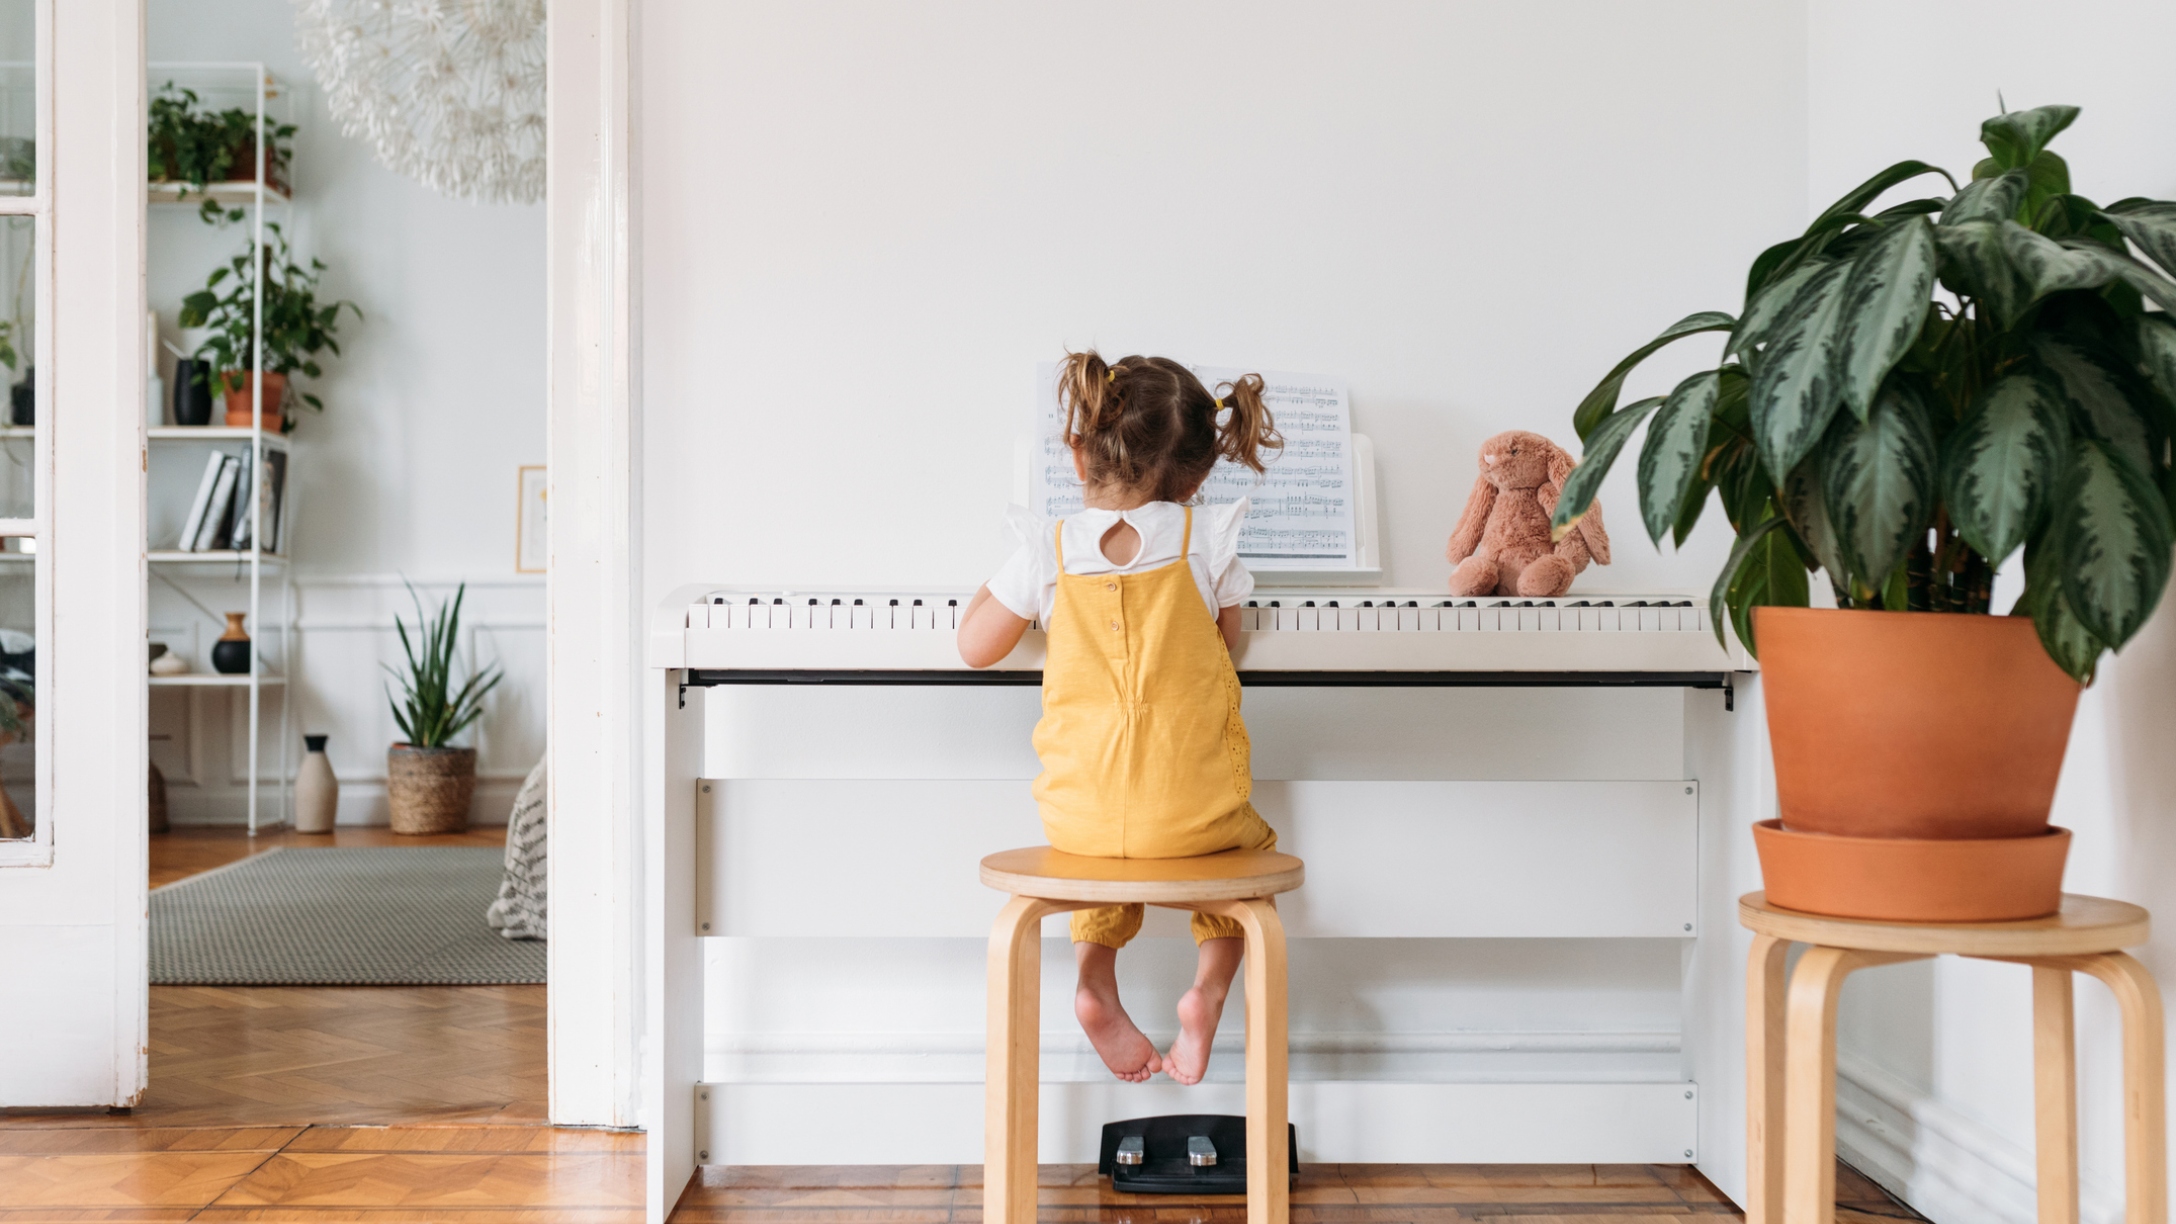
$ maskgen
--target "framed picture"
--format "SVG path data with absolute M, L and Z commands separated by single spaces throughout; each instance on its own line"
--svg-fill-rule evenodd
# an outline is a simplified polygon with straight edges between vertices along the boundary
M 542 465 L 525 465 L 518 468 L 517 573 L 545 573 L 548 568 L 548 491 L 547 468 Z

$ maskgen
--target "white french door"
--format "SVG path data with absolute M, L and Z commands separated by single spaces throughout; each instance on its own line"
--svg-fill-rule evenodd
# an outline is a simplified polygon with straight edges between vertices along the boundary
M 0 1008 L 7 1015 L 7 1051 L 0 1055 L 0 1107 L 127 1105 L 143 1091 L 146 1032 L 146 622 L 144 581 L 145 203 L 143 20 L 140 0 L 0 0 L 0 340 L 0 550 Z

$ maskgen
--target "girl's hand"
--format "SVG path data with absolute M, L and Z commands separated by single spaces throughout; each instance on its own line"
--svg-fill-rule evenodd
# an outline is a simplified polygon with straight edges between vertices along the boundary
M 991 666 L 1005 658 L 1017 645 L 1030 623 L 994 600 L 986 585 L 977 590 L 955 634 L 961 659 L 970 667 L 979 669 Z M 1233 616 L 1231 633 L 1236 633 L 1237 619 Z

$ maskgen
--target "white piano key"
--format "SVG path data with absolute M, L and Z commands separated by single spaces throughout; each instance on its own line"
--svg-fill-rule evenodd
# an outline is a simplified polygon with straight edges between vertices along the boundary
M 1562 612 L 1555 605 L 1535 609 L 1537 616 L 1537 626 L 1539 630 L 1549 632 L 1561 631 L 1562 625 Z
M 1638 628 L 1643 631 L 1660 631 L 1662 627 L 1661 620 L 1662 613 L 1660 609 L 1650 607 L 1639 609 L 1639 623 Z
M 707 601 L 693 603 L 688 607 L 684 622 L 685 626 L 690 629 L 707 629 L 709 625 L 709 606 Z
M 1322 627 L 1322 609 L 1318 607 L 1302 607 L 1295 610 L 1295 631 L 1319 631 Z

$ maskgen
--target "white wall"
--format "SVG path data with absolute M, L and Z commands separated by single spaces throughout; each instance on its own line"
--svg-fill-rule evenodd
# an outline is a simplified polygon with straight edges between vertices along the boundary
M 379 165 L 365 144 L 341 136 L 295 46 L 293 7 L 287 0 L 148 0 L 149 58 L 155 62 L 259 59 L 296 89 L 296 203 L 286 212 L 299 253 L 325 260 L 324 293 L 357 302 L 366 318 L 341 322 L 342 354 L 313 386 L 327 410 L 302 410 L 294 444 L 302 685 L 294 751 L 304 731 L 331 733 L 334 770 L 344 781 L 342 820 L 383 822 L 384 747 L 395 737 L 377 664 L 399 658 L 391 614 L 413 617 L 400 578 L 415 579 L 434 600 L 465 578 L 475 616 L 489 622 L 475 649 L 509 671 L 477 738 L 485 782 L 473 813 L 478 820 L 504 821 L 513 788 L 542 753 L 542 578 L 514 575 L 517 467 L 544 462 L 544 275 L 542 206 L 472 205 L 446 198 Z M 155 760 L 167 774 L 177 819 L 238 820 L 238 720 L 228 720 L 221 697 L 158 691 L 152 712 Z M 150 218 L 149 297 L 172 340 L 180 299 L 247 240 L 244 227 L 206 228 L 189 208 L 161 207 Z M 155 456 L 150 510 L 153 545 L 167 547 L 185 512 L 202 452 Z M 153 637 L 192 651 L 200 671 L 217 626 L 153 581 Z M 215 611 L 246 606 L 246 584 L 197 571 L 189 589 Z M 267 777 L 277 777 L 277 748 L 266 731 Z
M 2015 2 L 1896 3 L 1840 0 L 1811 8 L 1807 207 L 1817 208 L 1883 166 L 1908 156 L 1929 160 L 1964 178 L 1984 151 L 1976 142 L 1980 120 L 1997 112 L 1997 92 L 2013 109 L 2058 102 L 2083 106 L 2079 121 L 2052 146 L 2070 163 L 2075 190 L 2104 203 L 2133 194 L 2176 199 L 2176 158 L 2166 138 L 2176 120 L 2176 95 L 2157 53 L 2176 35 L 2176 9 L 2150 3 L 2073 3 L 2056 10 Z M 1940 1223 L 2032 1220 L 2032 1099 L 2029 974 L 2024 968 L 1949 960 L 1866 971 L 1846 986 L 1842 1022 L 1840 1144 L 1848 1156 Z M 2176 911 L 2176 782 L 2167 751 L 2176 716 L 2176 621 L 2168 601 L 2122 656 L 2108 664 L 2081 706 L 2056 803 L 2055 822 L 2076 831 L 2066 888 L 2140 902 L 2164 917 Z M 2118 1219 L 2122 1195 L 2118 1031 L 2113 1005 L 2101 987 L 2081 979 L 2078 1008 L 2085 1219 Z M 2139 955 L 2164 983 L 2176 981 L 2176 945 L 2163 935 Z
M 1738 308 L 1746 262 L 1803 222 L 1803 21 L 1799 5 L 1586 3 L 1503 6 L 1234 4 L 654 5 L 643 10 L 641 129 L 646 526 L 650 598 L 679 582 L 976 584 L 1002 560 L 1015 438 L 1028 411 L 1033 367 L 1073 344 L 1346 377 L 1358 427 L 1378 440 L 1387 583 L 1435 589 L 1448 579 L 1442 545 L 1472 483 L 1478 443 L 1505 427 L 1537 428 L 1570 442 L 1569 411 L 1618 357 L 1689 311 Z M 1704 589 L 1727 544 L 1710 525 L 1678 561 L 1640 541 L 1634 496 L 1620 479 L 1603 496 L 1623 542 L 1615 568 L 1589 572 L 1590 589 Z M 1662 390 L 1696 366 L 1691 342 L 1634 386 Z

